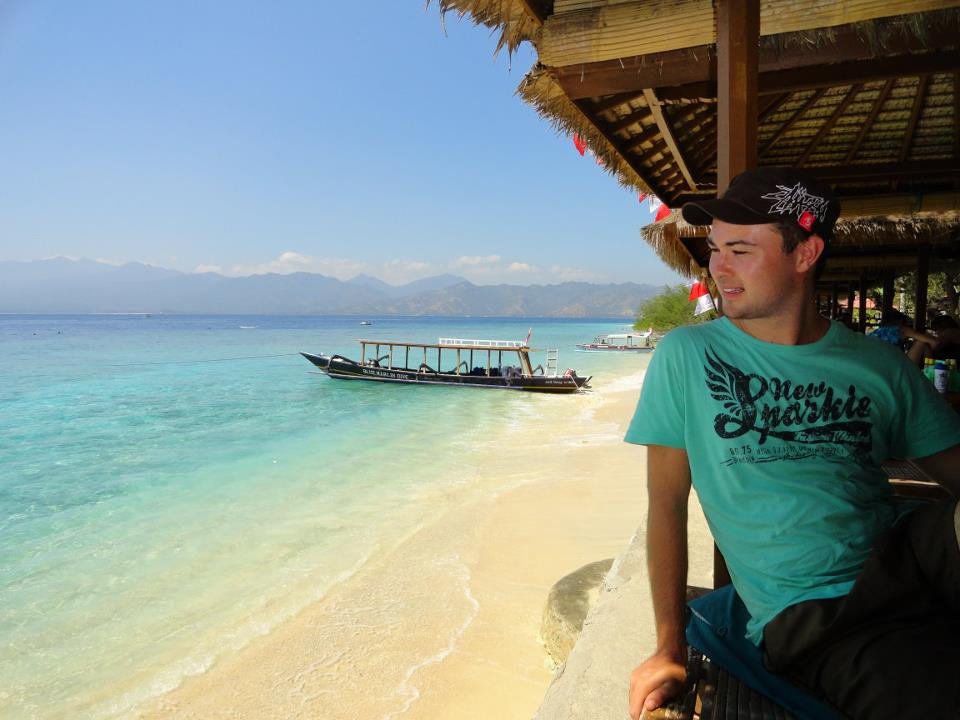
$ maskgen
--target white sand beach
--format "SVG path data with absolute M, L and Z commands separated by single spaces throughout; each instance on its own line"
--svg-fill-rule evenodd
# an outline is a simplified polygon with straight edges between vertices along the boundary
M 434 518 L 394 546 L 383 550 L 350 579 L 286 623 L 141 709 L 143 718 L 402 718 L 409 720 L 435 718 L 529 718 L 534 714 L 552 677 L 539 636 L 542 610 L 552 584 L 588 562 L 619 555 L 645 517 L 645 449 L 621 442 L 639 393 L 645 357 L 633 375 L 605 379 L 593 393 L 576 398 L 549 398 L 549 417 L 513 428 L 465 461 L 476 465 L 476 479 L 466 488 L 423 499 L 437 510 Z

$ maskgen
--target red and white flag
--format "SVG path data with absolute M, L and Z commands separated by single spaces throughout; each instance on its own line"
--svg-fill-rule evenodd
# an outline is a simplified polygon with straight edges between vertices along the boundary
M 574 132 L 572 139 L 576 149 L 581 156 L 584 156 L 587 148 L 587 144 L 585 140 L 578 134 Z
M 650 196 L 649 207 L 651 213 L 654 213 L 654 221 L 659 222 L 668 216 L 671 212 L 670 208 L 663 203 L 655 196 Z
M 644 193 L 638 193 L 638 200 L 641 204 L 646 198 L 648 196 Z
M 694 315 L 699 315 L 715 308 L 715 306 L 706 284 L 698 281 L 692 285 L 688 298 L 691 301 L 696 301 L 696 306 L 694 310 Z

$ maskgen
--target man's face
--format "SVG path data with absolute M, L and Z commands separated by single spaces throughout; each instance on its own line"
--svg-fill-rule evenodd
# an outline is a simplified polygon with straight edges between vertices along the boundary
M 784 254 L 782 236 L 773 225 L 735 225 L 714 219 L 708 241 L 711 251 L 709 268 L 723 301 L 723 313 L 732 320 L 750 320 L 772 318 L 789 311 L 785 299 L 803 287 L 796 266 L 796 252 Z

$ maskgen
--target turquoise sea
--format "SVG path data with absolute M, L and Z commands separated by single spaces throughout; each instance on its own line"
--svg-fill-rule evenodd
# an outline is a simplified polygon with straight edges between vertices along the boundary
M 578 397 L 555 398 L 517 392 L 334 381 L 315 372 L 299 350 L 357 356 L 357 338 L 435 342 L 439 336 L 521 340 L 532 326 L 532 346 L 560 349 L 560 366 L 595 375 L 595 384 L 626 370 L 635 359 L 574 352 L 574 343 L 626 327 L 623 320 L 575 320 L 375 317 L 367 328 L 351 317 L 284 317 L 103 315 L 99 316 L 0 316 L 3 365 L 0 405 L 0 718 L 124 717 L 146 698 L 157 696 L 271 629 L 351 576 L 380 549 L 418 522 L 414 499 L 427 490 L 469 482 L 458 459 L 475 438 L 491 436 L 520 417 L 534 423 L 545 412 L 576 405 Z

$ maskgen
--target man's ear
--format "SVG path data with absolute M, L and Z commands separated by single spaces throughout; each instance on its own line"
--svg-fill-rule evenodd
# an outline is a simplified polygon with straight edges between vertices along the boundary
M 799 243 L 796 249 L 796 269 L 800 272 L 806 272 L 814 268 L 818 260 L 823 253 L 825 248 L 825 241 L 817 233 L 809 236 L 806 240 Z

